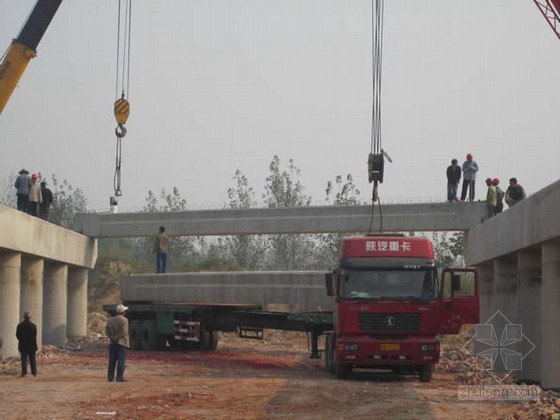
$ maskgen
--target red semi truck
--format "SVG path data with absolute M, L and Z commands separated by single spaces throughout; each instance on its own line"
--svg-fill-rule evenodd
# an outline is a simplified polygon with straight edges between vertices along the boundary
M 426 382 L 431 380 L 434 366 L 439 360 L 440 347 L 439 334 L 458 334 L 463 324 L 475 324 L 479 322 L 478 276 L 474 269 L 446 269 L 439 273 L 435 261 L 432 243 L 424 238 L 397 236 L 360 236 L 344 238 L 340 245 L 338 266 L 334 272 L 327 275 L 326 281 L 328 294 L 334 297 L 333 330 L 325 335 L 325 362 L 327 370 L 342 379 L 348 377 L 354 368 L 373 368 L 390 369 L 398 373 L 419 374 L 420 380 Z

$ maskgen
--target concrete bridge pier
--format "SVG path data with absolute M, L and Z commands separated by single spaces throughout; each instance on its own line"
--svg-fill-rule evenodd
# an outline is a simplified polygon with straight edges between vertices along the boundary
M 21 266 L 21 253 L 0 253 L 0 330 L 2 334 L 3 345 L 0 349 L 0 355 L 4 357 L 13 355 L 18 353 L 17 346 L 17 340 L 15 336 L 16 327 L 20 320 Z
M 541 333 L 539 349 L 541 356 L 540 364 L 541 376 L 541 386 L 546 389 L 558 387 L 558 378 L 560 378 L 560 363 L 558 363 L 558 350 L 560 347 L 560 273 L 560 243 L 554 242 L 550 242 L 542 245 L 542 277 L 540 314 L 541 324 Z
M 493 264 L 483 264 L 477 267 L 479 275 L 479 296 L 480 318 L 480 323 L 483 324 L 491 318 L 494 313 L 493 290 Z M 476 340 L 474 342 L 474 348 L 475 354 L 481 353 L 488 348 L 486 345 Z
M 87 318 L 88 298 L 87 293 L 88 273 L 88 269 L 84 268 L 69 268 L 68 273 L 68 295 L 67 318 L 67 336 L 70 340 L 82 338 L 87 335 Z
M 29 311 L 32 317 L 31 321 L 37 325 L 37 344 L 40 349 L 42 345 L 43 306 L 43 287 L 44 259 L 36 257 L 25 257 L 22 259 L 21 276 L 21 298 L 20 302 L 21 312 Z
M 540 317 L 541 311 L 541 255 L 540 250 L 534 250 L 524 250 L 517 253 L 518 261 L 517 265 L 518 277 L 518 323 L 522 325 L 523 334 L 531 341 L 523 340 L 518 347 L 523 356 L 521 372 L 517 375 L 519 380 L 530 380 L 540 382 L 541 374 L 540 367 L 541 353 L 540 339 L 541 321 Z M 532 350 L 533 344 L 537 347 Z
M 60 346 L 66 344 L 67 334 L 67 327 L 68 265 L 60 263 L 46 263 L 44 273 L 44 289 L 43 336 L 43 344 L 48 344 Z
M 493 287 L 494 301 L 494 316 L 492 323 L 497 334 L 496 338 L 500 348 L 503 346 L 506 350 L 499 355 L 493 370 L 496 372 L 506 372 L 514 368 L 519 368 L 515 365 L 515 361 L 509 360 L 506 353 L 518 352 L 518 343 L 511 341 L 517 337 L 521 336 L 519 329 L 512 328 L 506 329 L 506 324 L 517 324 L 517 301 L 516 297 L 517 285 L 517 263 L 516 258 L 506 257 L 496 259 L 493 263 L 494 281 Z

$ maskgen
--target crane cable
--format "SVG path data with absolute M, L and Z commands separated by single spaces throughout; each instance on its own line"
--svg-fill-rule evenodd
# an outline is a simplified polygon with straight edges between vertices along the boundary
M 383 181 L 384 158 L 386 158 L 391 161 L 389 157 L 382 148 L 381 135 L 381 90 L 382 70 L 383 28 L 384 0 L 372 0 L 372 33 L 371 31 L 372 39 L 372 113 L 371 136 L 371 147 L 368 159 L 368 165 L 369 181 L 374 183 L 372 194 L 372 210 L 368 234 L 372 233 L 375 210 L 375 202 L 378 201 L 380 216 L 380 232 L 382 232 L 383 220 L 382 218 L 381 205 L 378 193 L 378 183 Z
M 125 126 L 130 110 L 130 105 L 127 99 L 129 97 L 130 75 L 130 54 L 131 32 L 131 6 L 132 0 L 119 0 L 118 11 L 116 67 L 117 67 L 116 75 L 114 112 L 117 123 L 115 130 L 116 140 L 116 165 L 114 177 L 114 185 L 115 197 L 122 196 L 121 185 L 121 158 L 122 146 L 121 142 L 127 132 Z

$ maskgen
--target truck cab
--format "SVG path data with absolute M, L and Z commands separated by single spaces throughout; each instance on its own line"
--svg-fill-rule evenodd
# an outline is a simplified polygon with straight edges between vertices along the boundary
M 427 382 L 431 380 L 434 366 L 439 360 L 440 344 L 438 336 L 442 334 L 458 334 L 463 324 L 479 322 L 478 280 L 475 269 L 446 269 L 440 273 L 436 267 L 432 243 L 428 239 L 393 235 L 389 236 L 363 236 L 344 238 L 340 244 L 338 265 L 335 270 L 326 277 L 327 293 L 334 298 L 333 331 L 325 337 L 326 369 L 341 379 L 347 378 L 354 368 L 368 368 L 389 369 L 395 372 L 418 374 L 421 381 Z

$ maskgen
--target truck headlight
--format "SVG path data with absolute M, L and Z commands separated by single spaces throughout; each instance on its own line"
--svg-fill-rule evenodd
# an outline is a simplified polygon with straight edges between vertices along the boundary
M 437 351 L 439 346 L 438 346 L 435 344 L 421 344 L 420 346 L 420 350 L 423 352 L 433 352 Z
M 344 351 L 347 352 L 355 352 L 359 350 L 359 345 L 357 344 L 344 344 Z

